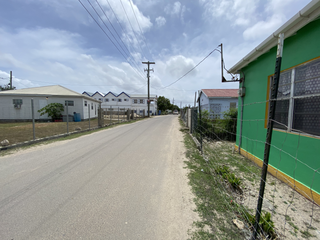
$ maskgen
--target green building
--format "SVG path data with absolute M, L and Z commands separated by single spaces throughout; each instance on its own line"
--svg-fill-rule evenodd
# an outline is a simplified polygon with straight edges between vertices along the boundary
M 243 79 L 239 86 L 238 121 L 236 146 L 241 153 L 262 167 L 266 137 L 271 83 L 274 75 L 277 50 L 278 35 L 284 33 L 283 53 L 281 67 L 281 73 L 279 83 L 273 134 L 272 136 L 268 172 L 275 176 L 288 184 L 306 197 L 320 205 L 320 0 L 313 0 L 304 8 L 229 70 L 233 74 L 239 73 Z

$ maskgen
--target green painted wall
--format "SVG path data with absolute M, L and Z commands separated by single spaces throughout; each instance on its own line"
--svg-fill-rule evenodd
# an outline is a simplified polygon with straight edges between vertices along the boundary
M 273 75 L 275 68 L 276 46 L 268 52 L 264 54 L 241 70 L 245 75 L 245 80 L 246 94 L 244 98 L 244 103 L 242 137 L 241 148 L 263 160 L 264 150 L 264 144 L 266 136 L 265 120 L 265 115 L 267 94 L 268 76 Z M 320 138 L 314 138 L 297 134 L 274 131 L 271 144 L 276 147 L 271 148 L 269 164 L 283 172 L 319 193 L 320 193 Z M 315 58 L 320 57 L 320 46 L 319 42 L 320 36 L 320 19 L 310 23 L 300 30 L 293 36 L 285 39 L 284 44 L 282 63 L 281 70 L 285 70 Z M 240 121 L 238 121 L 238 130 L 237 145 L 239 145 L 240 125 Z M 239 97 L 239 110 L 238 118 L 240 120 L 241 100 Z

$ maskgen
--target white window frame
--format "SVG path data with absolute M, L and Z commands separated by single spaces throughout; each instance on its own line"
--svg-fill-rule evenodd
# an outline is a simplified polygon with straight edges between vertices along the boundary
M 282 123 L 286 125 L 286 127 L 282 126 L 284 127 L 278 129 L 283 130 L 290 132 L 302 131 L 303 133 L 303 130 L 299 129 L 293 129 L 294 108 L 295 100 L 298 99 L 304 99 L 312 96 L 313 97 L 320 97 L 320 93 L 314 94 L 308 94 L 296 96 L 294 96 L 295 78 L 296 73 L 296 69 L 304 65 L 311 64 L 315 62 L 320 60 L 318 59 L 302 64 L 298 65 L 294 67 L 284 71 L 280 73 L 280 80 L 281 78 L 281 74 L 283 74 L 287 73 L 291 70 L 290 92 L 291 93 L 287 96 L 283 97 L 277 97 L 277 101 L 282 100 L 289 100 L 288 118 L 288 122 L 286 123 Z M 271 97 L 271 87 L 273 80 L 273 76 L 271 76 L 270 79 L 270 85 L 269 90 L 270 88 L 269 95 L 269 100 Z M 315 134 L 317 133 L 305 133 L 308 134 L 313 135 L 318 137 L 319 136 Z M 268 104 L 268 109 L 270 106 L 270 104 Z M 299 80 L 301 81 L 299 82 L 303 81 L 305 80 Z M 268 114 L 269 114 L 269 108 L 268 110 Z M 280 85 L 280 81 L 279 79 L 279 83 Z M 285 84 L 283 85 L 287 85 L 289 84 Z M 267 117 L 268 120 L 268 115 Z

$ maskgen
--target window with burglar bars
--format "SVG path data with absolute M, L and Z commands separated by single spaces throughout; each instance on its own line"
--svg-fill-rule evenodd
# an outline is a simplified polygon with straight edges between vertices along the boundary
M 275 113 L 275 120 L 274 127 L 280 129 L 291 131 L 302 131 L 314 135 L 320 136 L 320 59 L 317 59 L 298 66 L 283 72 L 280 75 Z M 270 84 L 273 81 L 273 77 L 270 78 Z

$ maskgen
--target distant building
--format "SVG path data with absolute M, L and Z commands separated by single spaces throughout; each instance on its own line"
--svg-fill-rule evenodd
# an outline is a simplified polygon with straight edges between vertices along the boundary
M 198 98 L 201 108 L 201 110 L 207 110 L 209 113 L 211 118 L 218 118 L 222 119 L 223 117 L 223 113 L 231 108 L 237 108 L 238 106 L 238 89 L 202 89 L 199 94 L 199 98 Z
M 133 109 L 137 112 L 143 112 L 144 109 L 146 114 L 147 114 L 148 106 L 148 98 L 147 94 L 130 94 L 123 92 L 119 94 L 118 94 L 111 92 L 105 93 L 107 94 L 100 92 L 90 93 L 85 91 L 83 94 L 84 95 L 91 97 L 102 102 L 101 107 L 104 109 L 112 109 L 117 110 L 118 108 L 121 109 Z M 157 95 L 150 94 L 150 114 L 156 115 L 157 113 Z
M 34 105 L 34 116 L 36 120 L 51 120 L 47 114 L 40 116 L 38 110 L 51 103 L 60 103 L 64 105 L 68 100 L 68 114 L 73 114 L 73 112 L 80 113 L 81 120 L 88 119 L 90 111 L 90 117 L 93 118 L 98 116 L 98 110 L 100 101 L 68 89 L 59 85 L 52 86 L 49 86 L 30 88 L 16 90 L 2 91 L 0 93 L 0 121 L 4 122 L 7 121 L 32 121 L 32 116 L 31 99 L 33 99 Z M 66 115 L 66 108 L 62 115 Z

